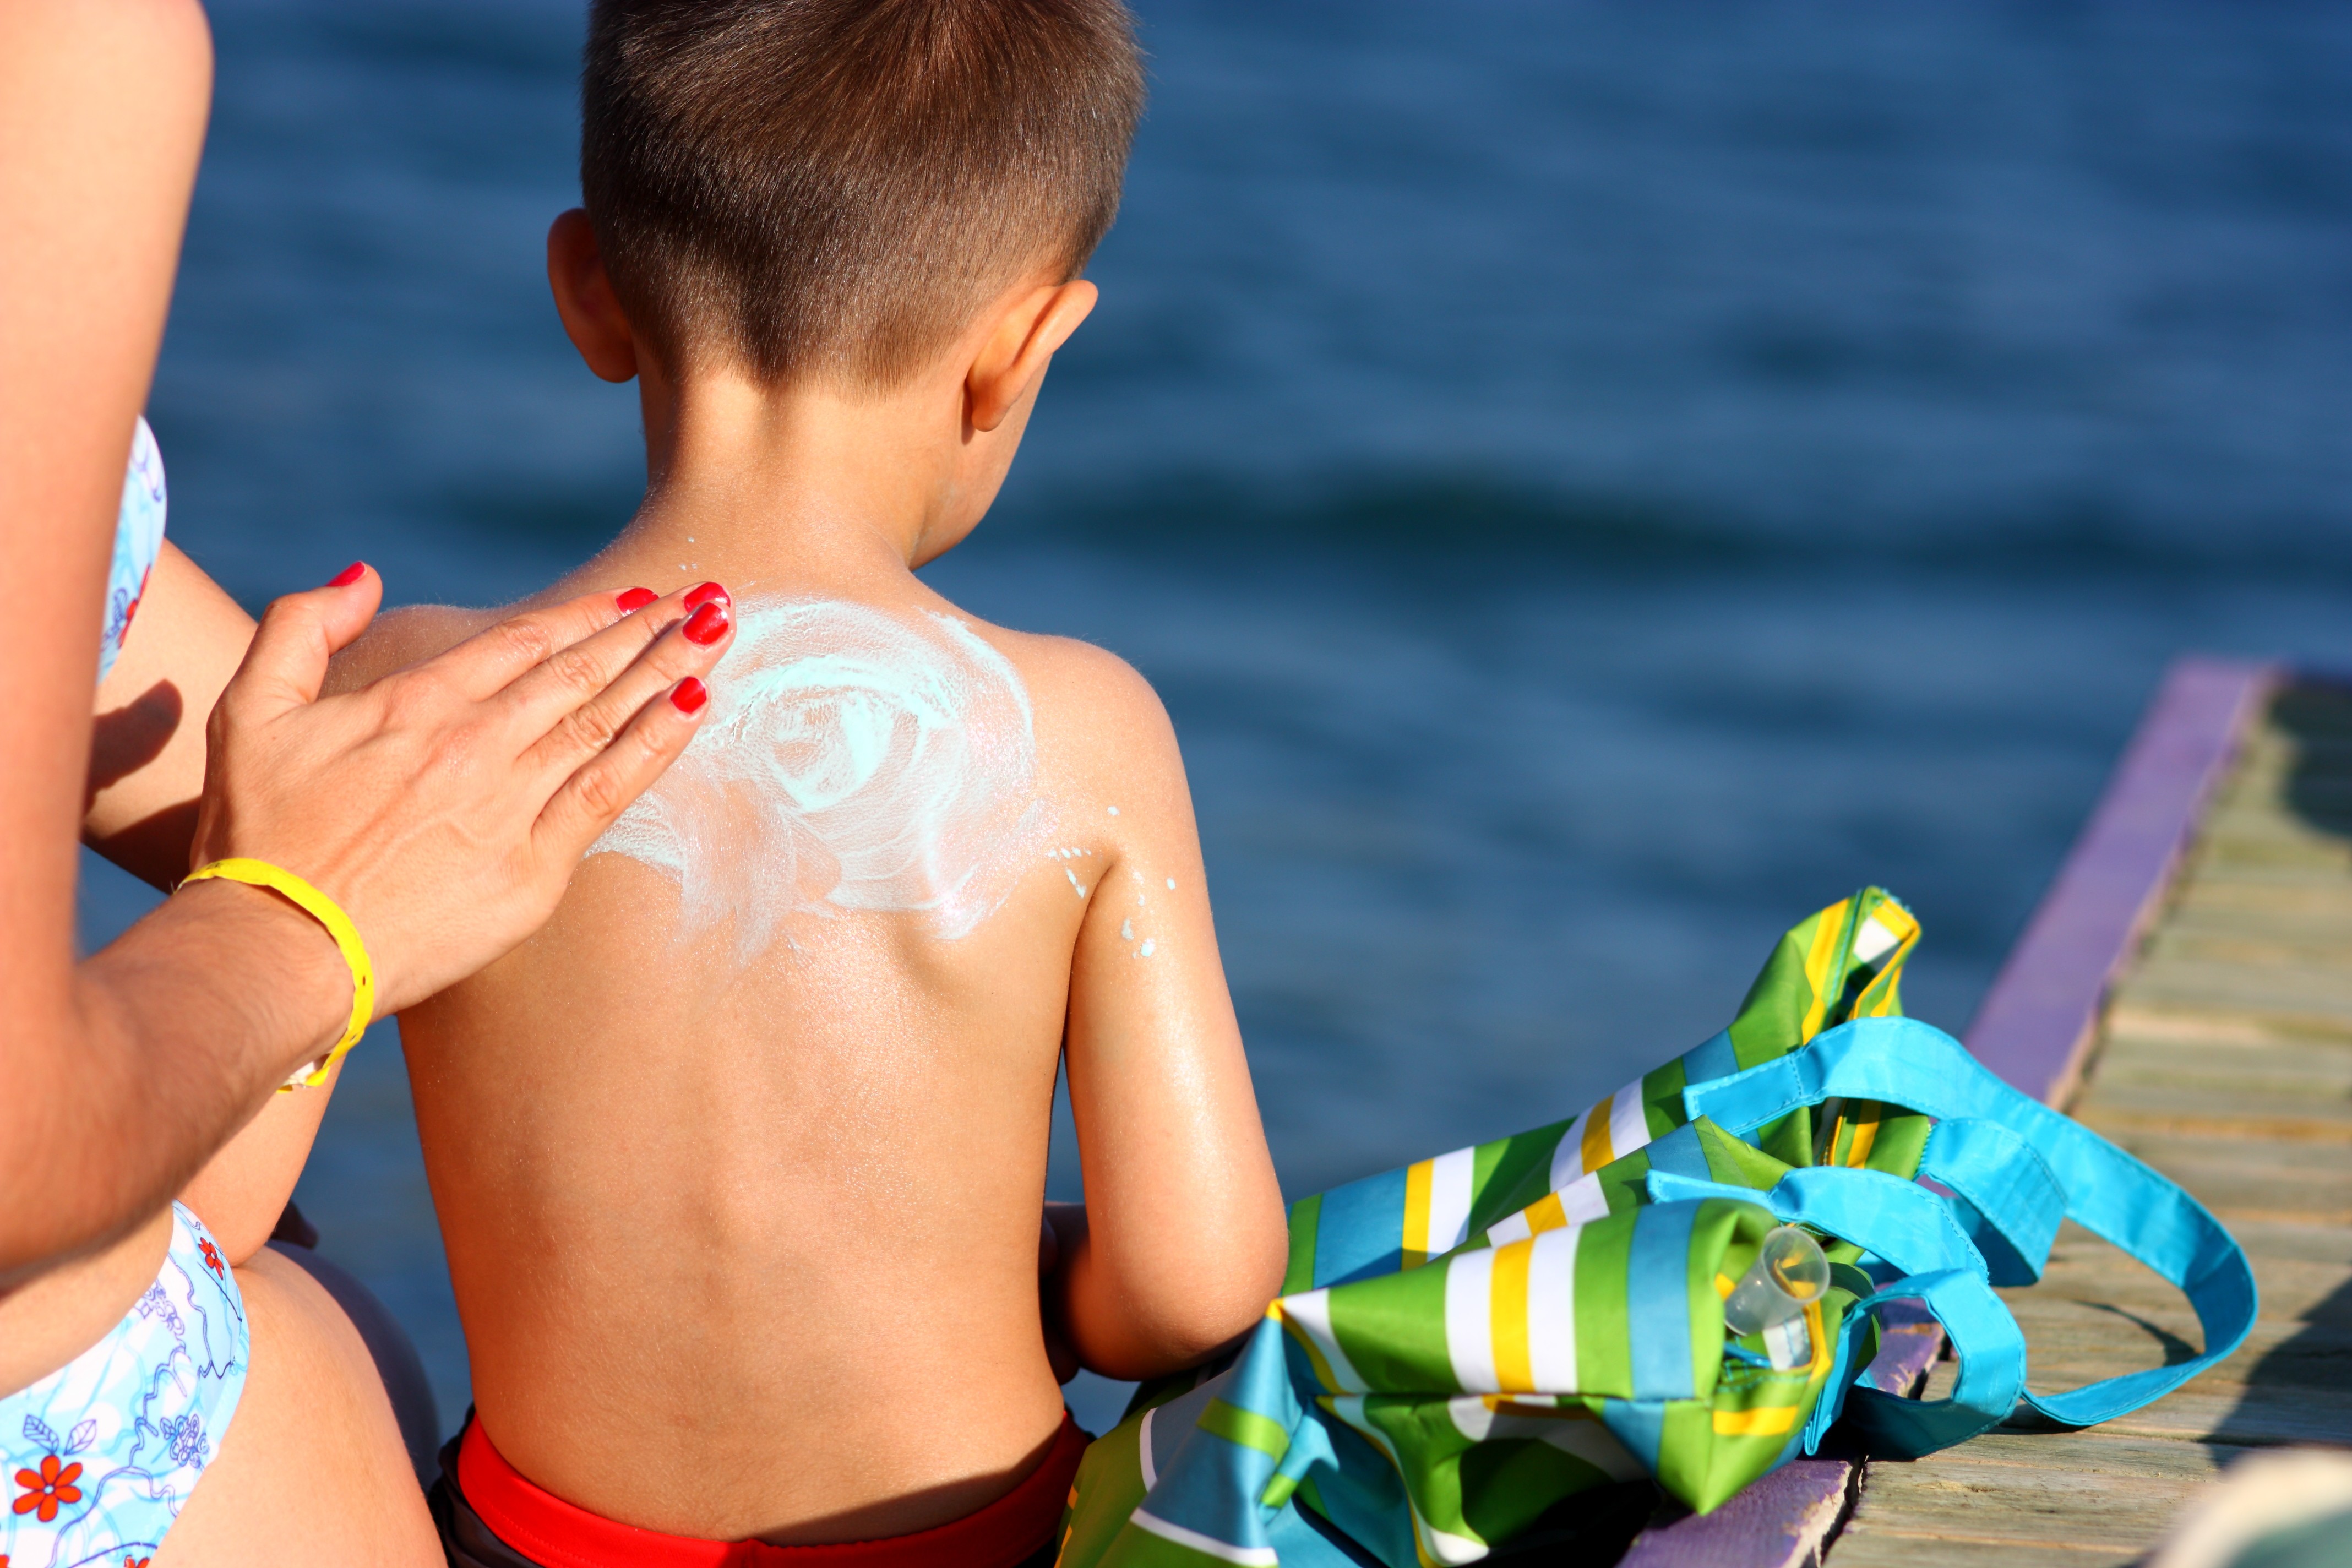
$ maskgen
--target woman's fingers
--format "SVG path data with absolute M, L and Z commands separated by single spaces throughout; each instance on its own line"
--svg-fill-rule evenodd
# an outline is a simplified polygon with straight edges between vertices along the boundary
M 542 667 L 585 640 L 622 621 L 625 614 L 613 593 L 597 593 L 517 616 L 490 627 L 417 668 L 445 680 L 467 700 L 482 702 L 542 673 Z M 579 689 L 570 705 L 575 706 L 593 690 Z M 611 664 L 615 672 L 627 662 L 624 658 Z
M 700 682 L 728 645 L 729 609 L 719 591 L 689 593 L 664 605 L 644 591 L 597 594 L 514 617 L 440 656 L 344 694 L 317 698 L 330 651 L 353 637 L 373 610 L 381 587 L 364 572 L 349 583 L 275 605 L 209 731 L 207 788 L 195 835 L 198 858 L 250 856 L 289 868 L 335 900 L 366 936 L 383 1008 L 392 1012 L 462 979 L 510 948 L 551 913 L 582 852 L 688 743 L 708 695 Z
M 562 766 L 566 773 L 609 740 L 652 693 L 641 680 L 634 685 L 634 699 L 617 710 L 603 700 L 657 640 L 677 641 L 666 636 L 674 627 L 691 623 L 698 638 L 684 653 L 671 649 L 663 687 L 687 675 L 706 673 L 716 659 L 688 657 L 709 649 L 718 639 L 708 637 L 709 624 L 693 620 L 698 609 L 689 601 L 701 588 L 655 601 L 641 588 L 614 596 L 614 604 L 637 606 L 623 611 L 619 622 L 551 656 L 500 693 L 496 701 L 519 752 L 529 753 L 547 737 L 575 736 L 581 744 Z
M 539 818 L 534 839 L 541 854 L 569 868 L 592 844 L 683 750 L 691 740 L 709 697 L 700 679 L 689 675 L 646 703 L 613 739 L 558 788 Z
M 570 653 L 580 657 L 583 669 L 562 678 L 568 683 L 583 685 L 593 679 L 600 688 L 583 702 L 563 703 L 559 685 L 527 694 L 518 681 L 519 721 L 526 734 L 537 734 L 524 760 L 552 781 L 572 773 L 611 745 L 643 708 L 688 679 L 708 675 L 725 651 L 732 636 L 731 605 L 720 591 L 714 602 L 693 605 L 680 617 L 681 600 L 705 592 L 699 587 L 687 595 L 644 605 L 624 624 L 576 646 Z M 604 669 L 617 651 L 634 655 L 615 674 Z
M 290 710 L 317 700 L 331 656 L 354 640 L 373 618 L 382 598 L 382 578 L 362 563 L 355 563 L 325 586 L 277 599 L 265 611 L 238 670 L 223 692 L 222 707 L 236 713 L 239 722 L 264 723 Z

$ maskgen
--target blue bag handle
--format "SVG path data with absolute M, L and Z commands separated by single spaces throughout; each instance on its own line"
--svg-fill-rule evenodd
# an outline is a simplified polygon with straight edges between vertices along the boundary
M 1794 1110 L 1834 1096 L 1884 1100 L 1946 1121 L 1995 1122 L 2031 1147 L 2064 1196 L 2063 1215 L 2115 1245 L 2185 1292 L 2199 1317 L 2208 1350 L 2187 1362 L 2101 1380 L 2063 1394 L 2024 1396 L 2041 1413 L 2063 1426 L 2088 1426 L 2142 1406 L 2231 1353 L 2251 1331 L 2259 1298 L 2244 1252 L 2210 1213 L 2175 1184 L 2070 1119 L 2025 1097 L 1988 1072 L 1950 1036 L 1911 1018 L 1861 1019 L 1825 1032 L 1785 1058 L 1685 1089 L 1686 1113 L 1709 1117 L 1728 1131 L 1743 1134 Z M 1978 1185 L 1987 1204 L 2005 1202 L 1988 1184 L 1999 1170 L 1992 1139 L 1972 1133 L 1955 1138 L 1945 1167 Z M 2032 1261 L 2031 1226 L 2020 1224 L 2029 1247 L 2012 1247 L 2021 1261 Z M 1994 1215 L 1972 1194 L 1964 1194 L 1988 1223 Z M 2030 1194 L 2036 1180 L 2029 1174 L 2016 1190 Z
M 1916 1173 L 1950 1190 L 1949 1206 L 1986 1258 L 1992 1285 L 2027 1286 L 2039 1280 L 2065 1210 L 2065 1192 L 2037 1149 L 1998 1121 L 1970 1117 L 1939 1121 L 1928 1137 Z
M 1989 1287 L 1987 1263 L 1948 1203 L 1927 1189 L 1886 1173 L 1835 1167 L 1793 1169 L 1765 1193 L 1652 1170 L 1645 1180 L 1653 1203 L 1718 1196 L 1761 1205 L 1784 1223 L 1806 1225 L 1864 1247 L 1908 1276 L 1859 1303 L 1845 1318 L 1829 1379 L 1803 1433 L 1805 1452 L 1814 1452 L 1822 1435 L 1846 1407 L 1856 1345 L 1870 1309 L 1893 1299 L 1919 1299 L 1943 1324 L 1962 1368 L 1951 1397 L 1933 1402 L 1903 1399 L 1855 1386 L 1853 1411 L 1877 1453 L 1913 1458 L 1970 1437 L 2008 1417 L 2023 1390 L 2024 1341 L 2007 1308 Z
M 2024 1388 L 2026 1345 L 2013 1317 L 1985 1279 L 1970 1270 L 1947 1269 L 1912 1275 L 1876 1292 L 1849 1312 L 1840 1340 L 1837 1359 L 1804 1434 L 1807 1453 L 1814 1452 L 1823 1433 L 1843 1415 L 1859 1430 L 1869 1453 L 1900 1458 L 1917 1458 L 1967 1440 L 2008 1417 Z M 1894 1300 L 1917 1300 L 1939 1321 L 1960 1364 L 1958 1377 L 1948 1397 L 1933 1401 L 1907 1398 L 1861 1384 L 1849 1376 L 1860 1330 L 1873 1309 Z
M 1837 1167 L 1805 1167 L 1790 1171 L 1770 1189 L 1762 1191 L 1652 1169 L 1644 1179 L 1653 1204 L 1721 1197 L 1765 1207 L 1784 1224 L 1804 1225 L 1859 1245 L 1906 1274 L 1958 1269 L 1986 1279 L 1988 1264 L 1948 1203 L 1925 1188 L 1887 1173 Z

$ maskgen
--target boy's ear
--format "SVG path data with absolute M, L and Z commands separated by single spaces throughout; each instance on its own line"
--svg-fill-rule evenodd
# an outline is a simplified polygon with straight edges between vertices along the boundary
M 971 366 L 966 378 L 968 417 L 975 430 L 992 431 L 1037 385 L 1055 353 L 1090 313 L 1099 294 L 1094 284 L 1081 279 L 1041 286 L 1015 298 L 1004 309 Z
M 558 215 L 548 234 L 548 272 L 557 309 L 570 340 L 593 373 L 608 382 L 624 383 L 635 377 L 638 371 L 635 338 L 606 273 L 590 219 L 583 210 L 575 207 Z

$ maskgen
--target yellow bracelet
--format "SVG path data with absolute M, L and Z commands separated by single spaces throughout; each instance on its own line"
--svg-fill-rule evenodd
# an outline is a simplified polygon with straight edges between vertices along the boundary
M 179 886 L 205 879 L 226 879 L 278 891 L 318 921 L 330 933 L 350 971 L 353 985 L 352 1005 L 346 1030 L 334 1047 L 307 1071 L 298 1068 L 278 1090 L 284 1093 L 298 1086 L 317 1087 L 323 1083 L 333 1066 L 356 1045 L 373 1017 L 374 983 L 371 962 L 357 929 L 338 904 L 303 879 L 271 863 L 255 858 L 233 858 L 214 861 L 190 873 Z

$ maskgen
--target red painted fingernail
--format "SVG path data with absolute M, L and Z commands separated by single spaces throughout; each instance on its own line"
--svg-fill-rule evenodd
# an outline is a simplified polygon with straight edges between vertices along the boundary
M 706 603 L 715 601 L 724 604 L 731 604 L 731 596 L 723 585 L 716 582 L 705 582 L 684 595 L 682 605 L 689 611 L 698 608 Z
M 359 581 L 366 571 L 365 563 L 354 562 L 330 580 L 327 585 L 336 587 L 348 586 Z
M 725 603 L 707 602 L 693 611 L 683 624 L 682 632 L 686 638 L 700 646 L 708 646 L 716 642 L 730 630 L 730 619 Z
M 709 691 L 704 683 L 696 678 L 688 677 L 678 683 L 670 695 L 670 700 L 680 712 L 690 716 L 699 711 L 709 701 Z
M 643 587 L 634 587 L 615 596 L 617 607 L 624 613 L 632 613 L 656 602 L 658 595 L 649 589 Z

